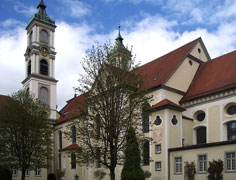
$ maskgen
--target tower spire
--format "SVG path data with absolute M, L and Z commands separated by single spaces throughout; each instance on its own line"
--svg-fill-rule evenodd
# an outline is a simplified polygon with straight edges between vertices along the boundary
M 121 27 L 119 22 L 118 29 L 118 35 L 116 39 L 116 43 L 120 43 L 123 44 L 123 39 L 120 33 L 120 29 Z

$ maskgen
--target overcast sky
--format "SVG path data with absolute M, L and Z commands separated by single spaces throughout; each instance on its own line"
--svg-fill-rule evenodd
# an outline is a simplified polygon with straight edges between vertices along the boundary
M 56 21 L 57 28 L 56 31 L 56 79 L 59 80 L 57 88 L 57 102 L 59 111 L 66 103 L 66 101 L 74 96 L 74 92 L 73 88 L 78 86 L 77 80 L 81 71 L 80 63 L 85 55 L 85 51 L 98 42 L 100 43 L 111 40 L 113 42 L 117 35 L 117 27 L 120 21 L 121 27 L 121 33 L 124 39 L 124 45 L 133 46 L 133 51 L 139 61 L 143 64 L 148 62 L 201 36 L 212 59 L 236 49 L 236 0 L 212 0 L 208 1 L 204 0 L 43 0 L 47 6 L 47 12 L 50 17 Z M 40 0 L 0 0 L 0 94 L 8 95 L 22 88 L 21 82 L 25 77 L 25 66 L 24 55 L 26 48 L 26 34 L 25 27 L 33 15 Z

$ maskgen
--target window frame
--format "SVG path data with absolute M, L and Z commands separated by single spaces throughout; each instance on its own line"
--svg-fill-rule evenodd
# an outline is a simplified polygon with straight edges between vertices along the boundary
M 207 154 L 199 154 L 197 160 L 197 164 L 198 162 L 197 166 L 197 170 L 198 174 L 206 174 L 208 169 L 208 161 Z M 205 156 L 205 159 L 200 161 L 200 157 L 203 156 Z M 201 165 L 203 165 L 203 170 L 200 170 Z
M 35 176 L 37 177 L 41 177 L 41 168 L 38 168 L 38 166 L 35 170 Z
M 143 166 L 149 166 L 150 164 L 150 143 L 148 140 L 144 142 L 143 147 Z M 146 155 L 145 151 L 149 151 L 148 152 Z
M 236 140 L 236 126 L 233 131 L 232 128 L 230 131 L 229 126 L 229 125 L 233 123 L 235 123 L 236 125 L 236 121 L 231 121 L 226 124 L 227 130 L 227 140 L 229 140 L 227 141 Z M 232 134 L 229 134 L 230 133 Z M 235 138 L 232 138 L 233 137 Z
M 161 161 L 157 161 L 156 163 L 155 161 L 155 171 L 161 171 L 161 165 Z M 159 164 L 160 166 L 158 166 Z
M 156 144 L 155 147 L 155 154 L 161 154 L 162 149 L 161 148 L 161 142 L 160 144 Z M 159 150 L 158 151 L 158 149 L 159 149 Z
M 18 175 L 18 169 L 14 168 L 11 168 L 11 173 L 12 177 L 17 177 Z
M 25 171 L 25 176 L 28 177 L 30 176 L 30 171 L 31 170 L 27 169 Z
M 236 171 L 236 151 L 225 151 L 224 156 L 224 168 L 225 172 L 230 173 L 235 173 Z M 227 154 L 229 153 L 234 153 L 234 165 L 235 169 L 233 170 L 232 171 L 232 166 L 233 162 L 232 164 L 232 158 L 230 158 L 231 167 L 230 171 L 228 168 L 227 170 Z
M 183 163 L 182 165 L 183 161 L 182 156 L 178 156 L 174 157 L 174 174 L 177 175 L 182 175 L 183 171 Z M 181 166 L 179 168 L 180 171 L 177 171 L 178 167 L 177 169 L 177 166 Z M 179 162 L 175 161 L 178 159 L 182 160 Z
M 39 62 L 39 71 L 40 75 L 47 76 L 49 76 L 49 64 L 47 60 L 45 59 L 41 59 Z

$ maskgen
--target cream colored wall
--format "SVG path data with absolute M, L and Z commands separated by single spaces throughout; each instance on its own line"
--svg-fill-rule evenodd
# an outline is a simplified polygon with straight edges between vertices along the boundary
M 178 94 L 169 90 L 163 89 L 159 89 L 155 91 L 153 91 L 151 92 L 146 95 L 153 98 L 149 102 L 151 106 L 154 105 L 159 102 L 165 99 L 167 99 L 177 104 L 179 104 L 179 102 L 183 96 L 183 95 Z
M 225 152 L 230 151 L 236 151 L 236 147 L 235 144 L 230 144 L 232 145 L 228 145 L 212 147 L 193 149 L 189 150 L 179 151 L 170 152 L 170 180 L 183 180 L 184 178 L 184 170 L 183 168 L 182 171 L 182 175 L 174 175 L 174 157 L 181 156 L 182 158 L 182 163 L 184 169 L 184 167 L 184 162 L 189 162 L 194 161 L 197 169 L 197 156 L 201 154 L 207 154 L 207 158 L 208 162 L 214 160 L 212 159 L 216 160 L 220 159 L 224 161 L 225 161 L 224 158 Z M 236 174 L 235 172 L 231 173 L 224 173 L 224 179 L 229 180 L 235 180 Z M 200 180 L 207 179 L 207 174 L 200 174 L 197 172 L 195 176 L 195 180 Z
M 182 91 L 186 92 L 190 85 L 194 77 L 197 70 L 198 70 L 199 65 L 200 64 L 188 58 L 185 58 L 181 65 L 178 68 L 171 77 L 166 83 L 165 85 Z M 191 61 L 192 65 L 190 63 Z
M 168 135 L 169 141 L 168 148 L 179 147 L 183 146 L 182 145 L 182 117 L 182 113 L 177 111 L 172 110 L 168 110 Z M 175 125 L 173 125 L 171 121 L 174 115 L 175 115 L 178 121 L 179 122 Z
M 215 105 L 208 108 L 208 132 L 209 130 L 208 135 L 208 141 L 209 143 L 214 142 L 220 141 L 220 133 L 217 133 L 217 129 L 219 129 L 220 125 L 220 107 L 219 105 Z
M 199 42 L 198 42 L 195 47 L 194 47 L 190 53 L 192 55 L 201 60 L 205 62 L 208 61 L 206 54 L 204 52 L 203 48 Z M 198 49 L 200 49 L 201 53 L 198 52 Z
M 207 128 L 207 142 L 214 142 L 223 141 L 227 140 L 227 123 L 231 121 L 236 121 L 236 115 L 228 115 L 226 112 L 226 108 L 228 104 L 232 103 L 236 103 L 236 95 L 232 96 L 229 96 L 222 99 L 215 99 L 214 101 L 210 101 L 205 103 L 199 104 L 189 107 L 186 108 L 186 111 L 183 112 L 183 115 L 194 119 L 192 130 L 193 136 L 193 144 L 197 143 L 196 142 L 195 130 L 194 129 L 200 126 L 206 126 Z M 196 117 L 194 116 L 196 112 L 200 111 L 200 110 L 205 112 L 206 116 L 204 120 L 204 121 L 201 122 L 197 121 Z
M 153 140 L 153 141 L 150 147 L 150 156 L 152 161 L 151 161 L 149 166 L 143 166 L 143 169 L 148 170 L 152 173 L 150 180 L 162 179 L 166 179 L 166 169 L 167 165 L 166 158 L 168 154 L 167 150 L 168 142 L 166 137 L 167 137 L 165 133 L 166 133 L 167 124 L 166 122 L 167 114 L 166 110 L 159 110 L 161 111 L 154 112 L 150 115 L 151 117 L 151 122 L 150 120 L 151 126 L 151 130 L 149 133 L 149 138 L 150 136 Z M 162 123 L 158 126 L 154 125 L 155 117 L 159 115 L 162 120 Z M 155 145 L 157 144 L 161 144 L 161 148 L 162 150 L 160 154 L 155 154 Z M 155 162 L 158 162 L 156 161 L 161 161 L 161 171 L 156 171 L 155 168 Z
M 187 120 L 183 118 L 182 125 L 183 128 L 182 129 L 183 137 L 185 142 L 185 146 L 192 145 L 193 143 L 193 128 L 194 122 L 190 120 Z

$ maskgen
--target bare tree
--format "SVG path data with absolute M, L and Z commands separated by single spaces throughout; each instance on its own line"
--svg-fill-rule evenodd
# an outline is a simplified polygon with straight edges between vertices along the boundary
M 115 169 L 117 165 L 122 163 L 124 159 L 124 153 L 123 153 L 128 130 L 131 126 L 135 128 L 140 127 L 141 117 L 140 110 L 141 106 L 148 98 L 144 95 L 146 90 L 142 88 L 142 80 L 139 74 L 136 73 L 135 59 L 132 58 L 131 51 L 124 47 L 120 33 L 113 48 L 112 44 L 107 43 L 102 46 L 97 45 L 87 52 L 87 56 L 84 58 L 82 63 L 85 74 L 79 79 L 79 86 L 75 89 L 84 95 L 85 97 L 83 102 L 78 102 L 82 108 L 77 110 L 81 112 L 79 118 L 70 122 L 72 123 L 68 126 L 75 125 L 77 129 L 78 144 L 80 148 L 77 154 L 77 161 L 82 164 L 94 164 L 98 167 L 102 166 L 109 169 L 110 173 L 110 179 L 115 180 Z
M 20 90 L 7 99 L 5 103 L 1 105 L 0 112 L 0 147 L 2 147 L 2 151 L 0 153 L 0 164 L 5 165 L 9 167 L 20 168 L 22 174 L 21 179 L 24 180 L 25 178 L 25 170 L 30 169 L 42 168 L 47 167 L 50 158 L 51 152 L 51 141 L 52 129 L 47 119 L 49 114 L 49 110 L 46 106 L 41 104 L 38 100 L 29 95 L 29 93 L 23 90 Z

